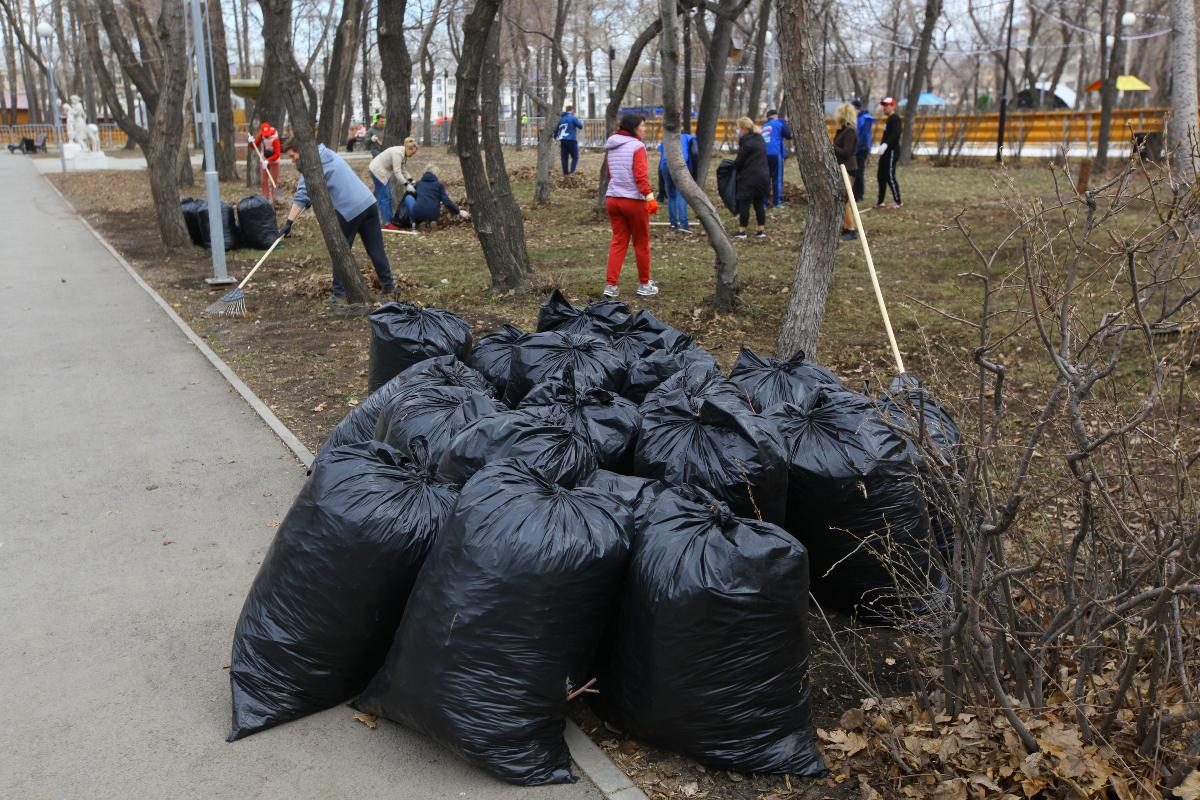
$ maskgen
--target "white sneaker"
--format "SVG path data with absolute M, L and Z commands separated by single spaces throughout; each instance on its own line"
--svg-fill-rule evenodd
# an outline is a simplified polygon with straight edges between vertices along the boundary
M 606 285 L 603 294 L 605 297 L 616 298 L 619 294 L 619 287 L 616 285 Z
M 659 288 L 653 280 L 651 280 L 646 283 L 640 285 L 636 292 L 637 296 L 653 296 L 659 294 Z

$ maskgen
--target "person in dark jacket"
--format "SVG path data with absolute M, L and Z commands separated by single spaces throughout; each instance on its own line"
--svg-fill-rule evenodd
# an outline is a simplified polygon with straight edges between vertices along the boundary
M 756 238 L 766 239 L 766 213 L 765 208 L 771 189 L 765 142 L 759 129 L 749 117 L 742 117 L 737 122 L 739 133 L 738 149 L 734 165 L 736 172 L 736 197 L 738 205 L 739 231 L 735 238 L 746 239 L 750 208 L 754 207 L 757 227 Z
M 838 164 L 844 166 L 848 173 L 853 173 L 857 167 L 856 153 L 857 147 L 856 118 L 856 109 L 849 103 L 842 103 L 837 108 L 834 115 L 835 123 L 839 126 L 834 138 L 834 149 Z M 855 202 L 851 196 L 844 207 L 841 237 L 849 240 L 858 239 L 855 228 L 850 204 Z
M 873 128 L 875 117 L 868 111 L 862 108 L 862 100 L 856 99 L 851 102 L 857 111 L 856 133 L 858 145 L 855 155 L 857 163 L 857 169 L 853 175 L 854 199 L 859 202 L 863 201 L 865 183 L 864 178 L 871 147 Z
M 415 192 L 405 195 L 404 201 L 407 211 L 409 223 L 414 231 L 418 224 L 437 221 L 440 217 L 443 205 L 452 213 L 463 219 L 470 219 L 469 212 L 458 207 L 449 196 L 444 186 L 438 179 L 431 164 L 419 180 L 414 183 Z
M 574 106 L 568 105 L 562 113 L 556 131 L 556 137 L 559 141 L 562 171 L 564 175 L 569 175 L 576 171 L 579 158 L 577 130 L 583 130 L 583 123 L 574 115 Z
M 896 101 L 890 97 L 885 97 L 881 102 L 881 107 L 886 120 L 881 143 L 885 148 L 880 158 L 877 170 L 878 190 L 878 201 L 875 208 L 899 208 L 902 204 L 900 189 L 896 177 L 896 163 L 899 158 L 901 142 L 902 120 L 896 112 Z M 895 203 L 889 206 L 884 203 L 889 186 Z

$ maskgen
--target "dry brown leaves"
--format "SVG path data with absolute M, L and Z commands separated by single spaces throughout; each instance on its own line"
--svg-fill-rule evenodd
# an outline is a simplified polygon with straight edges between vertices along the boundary
M 329 269 L 306 272 L 298 277 L 282 282 L 281 287 L 286 294 L 313 299 L 320 299 L 329 295 L 332 288 L 332 278 Z M 382 287 L 369 262 L 360 266 L 360 273 L 370 289 L 378 293 Z M 406 274 L 392 272 L 397 293 L 403 294 L 407 290 L 411 290 L 419 285 Z

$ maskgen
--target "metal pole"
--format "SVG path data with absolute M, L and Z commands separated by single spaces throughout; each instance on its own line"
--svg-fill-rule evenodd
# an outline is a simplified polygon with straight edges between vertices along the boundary
M 1007 94 L 1010 77 L 1010 63 L 1013 29 L 1014 7 L 1015 0 L 1009 0 L 1008 13 L 1008 25 L 1003 74 L 999 111 L 997 149 L 995 160 L 998 164 L 1003 162 L 1003 153 L 1008 100 Z
M 200 0 L 191 0 L 192 30 L 198 78 L 195 82 L 200 99 L 201 107 L 205 169 L 205 181 L 211 250 L 213 266 L 213 277 L 204 279 L 211 285 L 227 285 L 235 282 L 228 274 L 226 263 L 224 233 L 222 221 L 219 179 L 216 170 L 212 123 L 214 99 L 211 95 L 211 82 L 209 74 L 209 63 L 202 21 Z
M 55 77 L 54 40 L 52 36 L 47 36 L 45 39 L 48 52 L 48 72 L 51 96 L 51 102 L 56 138 L 59 147 L 61 171 L 65 174 L 67 170 L 65 162 L 65 152 L 61 129 L 60 108 L 57 95 Z

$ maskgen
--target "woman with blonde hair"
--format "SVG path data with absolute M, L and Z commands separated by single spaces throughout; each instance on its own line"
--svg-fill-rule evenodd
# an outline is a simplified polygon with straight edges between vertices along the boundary
M 837 128 L 833 142 L 836 158 L 839 165 L 843 165 L 848 173 L 853 174 L 857 169 L 857 111 L 851 103 L 842 103 L 835 109 L 834 120 Z M 853 221 L 853 216 L 850 205 L 855 200 L 850 196 L 844 208 L 841 235 L 842 239 L 853 240 L 858 238 Z
M 407 162 L 416 154 L 418 147 L 415 138 L 407 137 L 402 146 L 394 146 L 383 150 L 370 161 L 368 168 L 372 181 L 382 223 L 382 229 L 392 231 L 399 230 L 393 221 L 392 181 L 399 183 L 406 195 L 413 191 L 413 179 L 407 169 Z
M 761 129 L 748 117 L 742 117 L 737 122 L 739 133 L 738 148 L 734 166 L 736 177 L 736 197 L 738 209 L 739 231 L 735 238 L 746 240 L 750 208 L 754 207 L 757 227 L 756 238 L 766 239 L 766 203 L 770 193 L 770 175 L 766 152 L 766 144 L 761 134 Z

